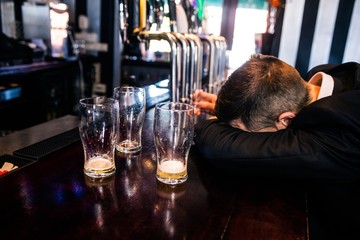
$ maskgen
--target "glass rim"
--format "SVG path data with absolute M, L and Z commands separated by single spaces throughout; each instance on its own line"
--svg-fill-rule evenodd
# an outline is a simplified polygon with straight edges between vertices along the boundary
M 166 111 L 192 111 L 196 108 L 192 105 L 187 103 L 179 102 L 164 102 L 160 103 L 157 103 L 155 106 L 155 110 L 158 109 L 160 109 Z M 186 108 L 182 108 L 183 105 Z M 176 108 L 179 107 L 181 108 Z
M 115 87 L 113 90 L 115 93 L 115 91 L 128 92 L 145 92 L 145 88 L 141 87 L 133 86 L 117 86 L 119 87 Z M 123 90 L 125 91 L 122 91 Z
M 111 104 L 118 103 L 118 100 L 114 98 L 110 97 L 102 96 L 96 96 L 98 97 L 93 97 L 83 98 L 79 100 L 80 105 L 86 106 L 93 105 L 107 105 Z

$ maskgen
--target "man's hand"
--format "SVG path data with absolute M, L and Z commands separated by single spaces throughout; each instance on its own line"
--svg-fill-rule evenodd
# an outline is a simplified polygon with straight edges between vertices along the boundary
M 217 95 L 205 92 L 201 90 L 197 90 L 193 93 L 192 98 L 193 104 L 195 107 L 195 115 L 199 115 L 203 112 L 207 113 L 211 115 L 215 116 L 215 104 L 217 99 Z

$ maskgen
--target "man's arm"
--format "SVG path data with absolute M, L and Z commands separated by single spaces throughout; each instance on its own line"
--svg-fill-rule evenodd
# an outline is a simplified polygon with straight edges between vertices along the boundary
M 360 174 L 360 123 L 360 108 L 356 107 L 360 105 L 360 92 L 353 91 L 328 98 L 320 100 L 303 110 L 294 120 L 289 128 L 275 132 L 268 132 L 252 133 L 233 128 L 216 120 L 208 120 L 197 124 L 195 129 L 196 135 L 194 140 L 197 148 L 203 157 L 203 160 L 213 166 L 226 172 L 241 175 L 261 176 L 265 177 L 332 180 L 359 180 Z

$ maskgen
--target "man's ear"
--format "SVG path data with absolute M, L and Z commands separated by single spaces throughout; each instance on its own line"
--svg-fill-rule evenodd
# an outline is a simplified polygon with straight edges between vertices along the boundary
M 292 112 L 283 112 L 285 113 L 281 113 L 278 118 L 276 123 L 276 127 L 278 130 L 287 128 L 290 124 L 292 119 L 296 116 L 296 114 Z
M 240 119 L 234 119 L 230 121 L 230 125 L 235 128 L 237 128 L 245 131 L 249 131 Z

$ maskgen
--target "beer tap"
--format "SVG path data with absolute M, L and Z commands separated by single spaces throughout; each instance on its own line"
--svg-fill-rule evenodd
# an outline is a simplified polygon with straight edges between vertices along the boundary
M 125 0 L 120 0 L 119 5 L 119 22 L 120 32 L 123 43 L 127 41 L 128 40 L 127 33 L 128 24 L 127 20 L 129 15 L 128 12 L 127 5 L 127 1 Z
M 147 17 L 149 25 L 149 28 L 151 28 L 151 27 L 155 22 L 156 24 L 156 20 L 155 5 L 155 0 L 147 0 Z
M 176 15 L 176 4 L 175 0 L 170 0 L 168 1 L 169 9 L 170 26 L 170 31 L 173 32 L 177 32 Z
M 141 58 L 140 43 L 138 39 L 138 35 L 142 30 L 146 29 L 146 0 L 123 0 L 123 3 L 126 3 L 127 9 L 127 20 L 125 25 L 126 27 L 124 33 L 126 35 L 126 39 L 124 42 L 124 54 L 137 58 Z
M 164 8 L 164 1 L 162 0 L 148 0 L 148 8 L 147 6 L 148 14 L 148 19 L 150 27 L 151 28 L 153 24 L 156 24 L 156 31 L 160 30 L 163 22 Z
M 155 0 L 154 13 L 155 11 L 155 21 L 157 24 L 157 30 L 159 30 L 160 29 L 163 22 L 164 10 L 164 1 L 162 0 Z

